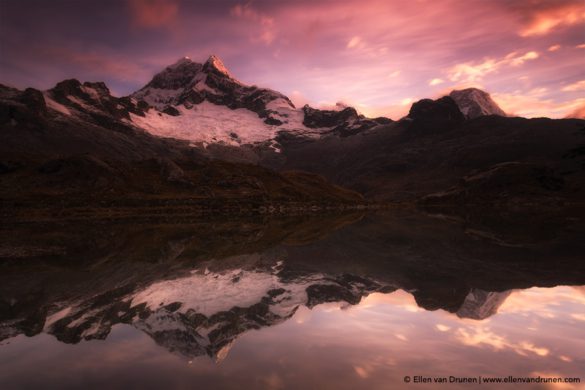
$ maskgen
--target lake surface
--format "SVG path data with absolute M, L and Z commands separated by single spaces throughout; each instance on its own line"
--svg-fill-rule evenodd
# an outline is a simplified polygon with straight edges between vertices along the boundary
M 0 389 L 27 388 L 241 388 L 292 389 L 507 388 L 512 384 L 434 383 L 441 378 L 472 381 L 496 378 L 580 378 L 582 383 L 522 383 L 515 386 L 527 389 L 581 389 L 585 387 L 585 280 L 583 220 L 577 217 L 531 218 L 385 212 L 374 214 L 345 214 L 313 217 L 169 222 L 25 224 L 3 229 L 0 270 Z

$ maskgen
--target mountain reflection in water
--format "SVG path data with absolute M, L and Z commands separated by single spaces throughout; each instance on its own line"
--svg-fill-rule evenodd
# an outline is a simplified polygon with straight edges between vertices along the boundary
M 406 213 L 348 214 L 314 217 L 166 223 L 18 226 L 2 232 L 0 275 L 0 388 L 137 387 L 147 388 L 199 386 L 209 388 L 396 388 L 414 386 L 403 383 L 404 376 L 539 376 L 583 377 L 585 341 L 585 267 L 581 258 L 585 245 L 580 238 L 582 219 L 557 217 L 528 222 L 517 217 L 460 217 Z

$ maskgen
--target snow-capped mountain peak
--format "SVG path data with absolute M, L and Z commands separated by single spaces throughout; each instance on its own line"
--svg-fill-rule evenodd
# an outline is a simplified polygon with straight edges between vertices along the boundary
M 456 103 L 466 119 L 472 119 L 480 116 L 489 115 L 493 115 L 506 116 L 505 112 L 500 108 L 487 92 L 476 88 L 469 88 L 461 90 L 453 90 L 449 95 Z
M 214 71 L 232 79 L 234 79 L 229 71 L 220 58 L 215 55 L 211 55 L 207 60 L 203 66 L 203 70 L 208 72 L 212 72 Z
M 299 137 L 308 138 L 317 138 L 330 133 L 351 133 L 380 124 L 359 116 L 353 108 L 339 107 L 340 111 L 328 112 L 312 109 L 310 121 L 307 115 L 308 109 L 297 109 L 288 97 L 274 90 L 243 84 L 232 75 L 219 57 L 212 55 L 202 64 L 195 62 L 187 57 L 183 57 L 154 76 L 152 80 L 143 88 L 130 96 L 140 102 L 155 109 L 146 110 L 145 115 L 131 115 L 132 123 L 156 135 L 187 140 L 196 146 L 218 143 L 234 146 L 249 144 L 267 144 L 269 148 L 278 152 L 280 148 L 277 138 L 283 132 Z
M 166 89 L 177 89 L 186 87 L 193 79 L 196 74 L 202 71 L 202 65 L 194 62 L 187 57 L 183 57 L 154 76 L 153 78 L 143 89 L 151 88 Z
M 179 58 L 176 62 L 168 66 L 167 68 L 176 68 L 182 66 L 186 64 L 190 64 L 195 63 L 188 56 L 184 56 L 184 57 Z

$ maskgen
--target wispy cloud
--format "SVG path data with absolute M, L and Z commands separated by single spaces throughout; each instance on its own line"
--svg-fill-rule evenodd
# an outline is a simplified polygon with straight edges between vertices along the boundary
M 546 35 L 559 28 L 574 25 L 585 22 L 585 12 L 583 2 L 579 0 L 567 3 L 566 1 L 548 2 L 540 2 L 544 4 L 544 9 L 537 9 L 529 16 L 528 21 L 524 27 L 520 30 L 519 34 L 524 37 Z
M 520 116 L 529 118 L 538 117 L 544 117 L 561 118 L 569 116 L 573 112 L 585 104 L 585 98 L 570 99 L 558 102 L 551 98 L 547 98 L 537 91 L 526 91 L 528 92 L 508 93 L 493 93 L 492 97 L 504 111 L 510 115 Z
M 468 329 L 460 328 L 455 333 L 458 340 L 465 345 L 469 346 L 480 347 L 489 346 L 496 350 L 500 350 L 509 349 L 524 357 L 529 354 L 534 354 L 542 357 L 546 356 L 551 352 L 546 348 L 538 347 L 531 343 L 527 342 L 521 342 L 517 343 L 509 341 L 506 338 L 495 333 L 487 327 L 477 327 Z
M 585 91 L 585 80 L 580 80 L 576 82 L 568 85 L 562 88 L 562 91 L 569 92 L 581 91 Z
M 484 76 L 497 71 L 503 67 L 508 66 L 520 66 L 528 61 L 537 59 L 540 55 L 534 51 L 530 51 L 523 54 L 518 54 L 517 52 L 513 52 L 500 59 L 488 58 L 480 62 L 469 62 L 457 64 L 446 71 L 449 79 L 454 82 L 476 82 L 481 80 Z
M 524 101 L 536 100 L 528 111 L 533 115 L 561 114 L 559 107 L 573 101 L 576 92 L 562 89 L 582 79 L 584 41 L 578 40 L 585 23 L 581 17 L 585 9 L 584 0 L 475 1 L 472 8 L 464 0 L 361 0 L 300 0 L 292 2 L 266 0 L 240 1 L 134 0 L 100 2 L 73 2 L 66 0 L 43 2 L 20 0 L 3 4 L 2 9 L 12 16 L 0 22 L 0 45 L 3 55 L 0 61 L 1 82 L 16 84 L 20 87 L 54 84 L 64 77 L 105 80 L 115 89 L 128 93 L 141 87 L 153 73 L 179 57 L 187 55 L 202 62 L 211 53 L 220 55 L 235 76 L 246 82 L 268 87 L 290 95 L 297 90 L 307 103 L 343 101 L 357 106 L 367 115 L 401 116 L 408 107 L 401 104 L 402 99 L 431 97 L 440 89 L 446 93 L 456 87 L 479 86 L 494 94 L 518 97 L 534 88 L 549 88 L 547 96 L 528 96 Z M 60 47 L 68 52 L 62 55 L 47 52 Z M 80 14 L 96 16 L 81 20 Z
M 584 101 L 581 106 L 577 107 L 573 110 L 568 113 L 565 117 L 570 118 L 578 118 L 585 119 L 585 101 Z
M 361 38 L 358 36 L 353 36 L 348 42 L 346 47 L 349 49 L 355 48 L 359 46 L 362 42 L 361 43 Z

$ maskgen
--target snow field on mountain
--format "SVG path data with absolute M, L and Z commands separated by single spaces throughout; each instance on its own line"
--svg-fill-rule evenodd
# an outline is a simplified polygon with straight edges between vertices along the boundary
M 261 118 L 255 113 L 246 109 L 237 109 L 233 110 L 225 106 L 216 105 L 207 101 L 205 101 L 188 109 L 183 106 L 176 106 L 181 115 L 171 116 L 152 109 L 147 112 L 145 117 L 130 114 L 132 122 L 152 134 L 163 137 L 169 137 L 187 140 L 193 142 L 215 143 L 220 142 L 230 145 L 251 144 L 271 139 L 276 135 L 276 127 L 265 124 Z

